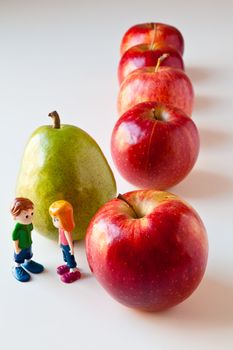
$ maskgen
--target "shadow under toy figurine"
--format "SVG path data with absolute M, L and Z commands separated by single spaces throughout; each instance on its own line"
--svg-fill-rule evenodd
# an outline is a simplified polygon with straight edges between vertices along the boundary
M 75 226 L 73 215 L 73 209 L 72 205 L 68 202 L 64 200 L 59 200 L 51 204 L 49 208 L 49 213 L 52 218 L 53 224 L 58 230 L 59 235 L 58 242 L 62 250 L 64 260 L 66 264 L 62 265 L 57 268 L 57 272 L 61 277 L 61 281 L 65 283 L 71 283 L 81 278 L 81 273 L 77 268 L 77 264 L 75 260 L 74 253 L 74 247 L 72 235 L 72 232 Z
M 42 265 L 30 259 L 33 257 L 31 245 L 32 247 L 32 243 L 31 232 L 33 230 L 33 226 L 32 222 L 34 205 L 29 199 L 20 197 L 15 199 L 11 207 L 11 213 L 13 217 L 17 222 L 14 229 L 12 233 L 12 239 L 14 243 L 14 257 L 15 265 L 12 271 L 14 276 L 18 281 L 22 282 L 26 282 L 30 280 L 30 275 L 27 271 L 37 274 L 42 272 L 45 269 Z

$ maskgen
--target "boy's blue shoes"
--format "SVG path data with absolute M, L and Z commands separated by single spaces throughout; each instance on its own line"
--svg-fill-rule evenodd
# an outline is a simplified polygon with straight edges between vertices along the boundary
M 22 263 L 22 267 L 32 273 L 37 274 L 41 273 L 44 269 L 43 265 L 40 264 L 32 260 L 31 260 L 27 262 L 26 261 L 23 265 Z
M 32 260 L 29 261 L 17 267 L 13 267 L 12 271 L 13 275 L 18 281 L 22 282 L 26 282 L 30 280 L 30 275 L 25 269 L 32 273 L 37 274 L 41 273 L 44 269 L 43 265 L 40 264 Z
M 13 275 L 18 281 L 22 282 L 26 282 L 30 280 L 30 275 L 20 266 L 18 267 L 13 267 L 12 271 Z

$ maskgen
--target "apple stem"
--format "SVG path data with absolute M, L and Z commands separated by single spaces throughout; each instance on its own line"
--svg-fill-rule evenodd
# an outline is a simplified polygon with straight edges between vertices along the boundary
M 159 105 L 155 108 L 152 108 L 151 113 L 152 111 L 152 113 L 151 117 L 158 121 L 166 122 L 167 121 L 166 110 L 166 109 L 163 104 Z
M 157 121 L 157 117 L 155 109 L 152 110 L 152 112 L 155 120 L 156 119 Z
M 139 218 L 138 214 L 137 213 L 132 205 L 132 204 L 129 203 L 122 194 L 118 194 L 117 199 L 123 200 L 132 210 L 134 213 L 137 219 L 138 218 Z
M 53 124 L 53 128 L 58 129 L 60 129 L 60 119 L 59 114 L 55 111 L 52 112 L 47 115 L 52 118 Z
M 156 67 L 155 68 L 155 72 L 157 72 L 163 60 L 167 58 L 169 55 L 170 54 L 166 53 L 162 55 L 158 58 Z
M 156 23 L 152 23 L 152 26 L 153 34 L 151 43 L 150 48 L 152 51 L 155 47 L 155 43 L 156 35 Z
M 157 111 L 153 108 L 152 112 L 153 114 L 154 119 L 156 120 L 160 120 L 161 118 L 160 119 L 160 114 L 157 112 L 159 111 Z

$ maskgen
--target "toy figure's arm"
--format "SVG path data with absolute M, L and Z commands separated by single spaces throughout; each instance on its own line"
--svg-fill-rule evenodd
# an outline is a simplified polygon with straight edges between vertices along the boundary
M 60 234 L 58 234 L 58 245 L 60 246 L 61 245 Z
M 15 240 L 14 242 L 13 240 L 14 244 L 15 249 L 14 249 L 16 254 L 19 254 L 21 250 L 19 247 L 19 240 Z
M 69 245 L 70 249 L 71 256 L 72 255 L 74 255 L 74 249 L 72 235 L 70 232 L 64 231 L 65 235 Z

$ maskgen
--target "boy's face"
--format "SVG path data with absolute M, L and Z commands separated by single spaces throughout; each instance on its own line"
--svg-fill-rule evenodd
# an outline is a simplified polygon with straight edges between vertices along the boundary
M 52 217 L 53 225 L 57 228 L 62 228 L 61 222 L 60 221 L 58 217 Z
M 20 223 L 26 225 L 31 224 L 33 219 L 33 209 L 29 209 L 25 210 L 22 210 L 19 215 L 15 217 L 15 220 Z

